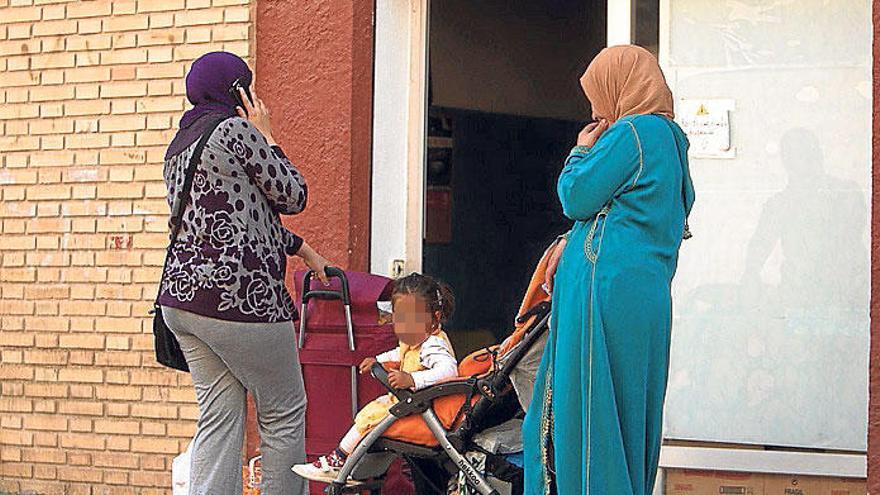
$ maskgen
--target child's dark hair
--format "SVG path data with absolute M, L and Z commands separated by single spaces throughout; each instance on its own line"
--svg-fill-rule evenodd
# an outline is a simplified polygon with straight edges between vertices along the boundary
M 428 308 L 431 313 L 439 311 L 441 315 L 440 320 L 441 323 L 446 322 L 453 312 L 455 307 L 455 298 L 449 285 L 443 282 L 428 276 L 417 273 L 413 273 L 394 281 L 392 293 L 392 298 L 396 296 L 408 294 L 420 296 L 428 302 Z

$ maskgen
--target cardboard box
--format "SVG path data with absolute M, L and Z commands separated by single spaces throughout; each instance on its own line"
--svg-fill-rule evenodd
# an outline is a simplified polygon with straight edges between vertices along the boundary
M 841 478 L 829 478 L 827 492 L 828 495 L 867 495 L 867 487 L 866 480 L 861 479 Z
M 732 472 L 674 469 L 666 469 L 666 474 L 665 495 L 867 495 L 866 480 L 845 478 Z
M 675 470 L 666 470 L 666 495 L 764 495 L 764 479 L 760 474 L 719 471 Z
M 765 475 L 764 475 L 765 480 L 764 489 L 765 495 L 826 495 L 828 492 L 828 479 L 823 477 L 807 476 Z

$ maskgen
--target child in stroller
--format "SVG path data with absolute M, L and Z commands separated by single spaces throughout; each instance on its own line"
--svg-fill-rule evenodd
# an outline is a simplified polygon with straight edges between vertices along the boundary
M 325 490 L 328 495 L 369 492 L 374 495 L 380 494 L 386 470 L 395 457 L 405 457 L 418 472 L 427 466 L 429 470 L 421 473 L 428 482 L 418 493 L 445 493 L 450 474 L 458 481 L 457 488 L 451 487 L 450 493 L 492 495 L 500 493 L 491 481 L 492 477 L 512 484 L 511 493 L 521 493 L 521 486 L 517 487 L 516 478 L 521 478 L 522 467 L 510 455 L 517 449 L 495 448 L 505 444 L 521 443 L 517 417 L 530 403 L 536 373 L 546 341 L 550 309 L 550 296 L 543 284 L 552 249 L 547 249 L 533 274 L 517 315 L 514 332 L 499 345 L 477 351 L 468 356 L 458 365 L 458 378 L 445 380 L 417 391 L 391 386 L 389 373 L 379 362 L 372 364 L 370 372 L 396 399 L 388 414 L 361 439 Z M 486 454 L 480 467 L 471 456 L 473 452 Z M 511 433 L 499 441 L 498 429 Z
M 454 297 L 449 286 L 430 277 L 414 273 L 394 281 L 391 298 L 394 331 L 399 341 L 399 346 L 372 358 L 365 358 L 360 365 L 360 373 L 368 373 L 376 362 L 397 370 L 388 372 L 388 383 L 396 389 L 420 390 L 457 375 L 458 365 L 450 342 L 442 327 L 454 311 Z M 394 394 L 388 393 L 367 404 L 357 415 L 353 425 L 340 441 L 339 446 L 327 455 L 319 457 L 315 462 L 296 465 L 291 469 L 300 476 L 315 481 L 332 482 L 349 456 L 367 433 L 389 414 L 389 409 L 398 402 Z

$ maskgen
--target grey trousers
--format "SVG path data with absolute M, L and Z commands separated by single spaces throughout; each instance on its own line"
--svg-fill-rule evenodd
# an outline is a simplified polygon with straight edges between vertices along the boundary
M 292 465 L 304 462 L 306 458 L 304 445 L 306 397 L 296 346 L 292 323 L 244 323 L 219 320 L 172 308 L 162 307 L 163 315 L 167 325 L 178 339 L 190 369 L 200 412 L 191 453 L 190 495 L 240 495 L 242 491 L 242 447 L 245 428 L 246 391 L 250 391 L 254 397 L 261 440 L 262 468 L 261 495 L 308 495 L 308 484 L 290 470 Z

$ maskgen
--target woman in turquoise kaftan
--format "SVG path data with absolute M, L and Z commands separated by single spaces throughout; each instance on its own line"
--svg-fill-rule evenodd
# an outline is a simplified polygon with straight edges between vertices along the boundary
M 598 123 L 584 128 L 558 179 L 558 193 L 565 215 L 576 222 L 563 245 L 553 282 L 551 328 L 524 426 L 526 495 L 548 494 L 645 495 L 652 493 L 660 451 L 663 407 L 667 383 L 671 322 L 671 283 L 694 194 L 687 163 L 687 138 L 672 119 L 672 97 L 654 56 L 640 47 L 624 46 L 605 49 L 594 59 L 581 81 Z

